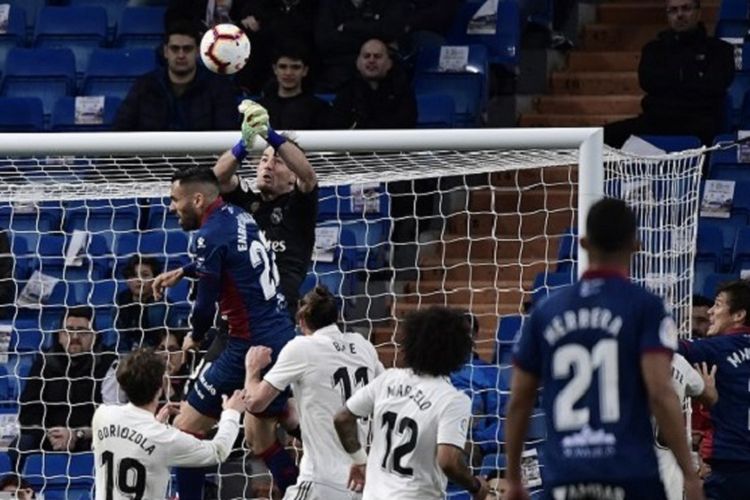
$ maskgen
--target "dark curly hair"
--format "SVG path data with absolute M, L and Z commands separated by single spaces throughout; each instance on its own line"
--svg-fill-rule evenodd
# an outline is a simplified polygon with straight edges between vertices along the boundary
M 472 350 L 473 344 L 471 337 L 469 321 L 463 312 L 456 311 L 443 307 L 434 306 L 427 309 L 413 312 L 407 315 L 403 326 L 404 338 L 402 345 L 406 365 L 416 373 L 421 375 L 446 376 L 457 370 L 468 360 Z
M 166 371 L 166 365 L 164 359 L 158 355 L 150 348 L 142 348 L 133 352 L 120 363 L 117 369 L 116 378 L 131 403 L 137 406 L 143 406 L 153 401 L 162 385 L 162 381 Z
M 304 295 L 299 304 L 299 308 L 297 313 L 298 317 L 304 319 L 307 326 L 313 330 L 317 330 L 326 326 L 336 323 L 338 316 L 338 312 L 336 300 L 332 293 L 324 286 L 319 285 Z

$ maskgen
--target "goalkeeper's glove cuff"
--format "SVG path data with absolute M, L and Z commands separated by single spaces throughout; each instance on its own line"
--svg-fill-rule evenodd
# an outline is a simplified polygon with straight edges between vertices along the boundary
M 232 147 L 231 152 L 238 162 L 242 162 L 248 154 L 247 148 L 242 139 L 241 139 Z
M 279 134 L 269 126 L 267 135 L 266 140 L 268 144 L 274 148 L 274 150 L 278 150 L 279 147 L 287 141 L 287 140 L 283 135 Z

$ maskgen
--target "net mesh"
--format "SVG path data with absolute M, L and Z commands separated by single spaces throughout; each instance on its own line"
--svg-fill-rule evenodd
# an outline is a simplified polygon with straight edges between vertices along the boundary
M 573 281 L 577 273 L 577 220 L 578 150 L 557 150 L 380 152 L 376 154 L 316 153 L 308 155 L 320 181 L 321 189 L 315 257 L 302 291 L 322 282 L 340 296 L 344 326 L 367 336 L 375 344 L 386 366 L 397 364 L 398 325 L 406 312 L 437 303 L 472 312 L 477 319 L 476 356 L 453 380 L 473 397 L 472 463 L 486 473 L 503 467 L 504 413 L 510 382 L 510 355 L 514 339 L 530 307 L 552 291 Z M 125 295 L 138 296 L 139 281 L 124 278 L 128 262 L 133 256 L 152 257 L 158 270 L 173 269 L 190 261 L 190 235 L 183 232 L 168 210 L 168 181 L 175 168 L 190 165 L 213 165 L 216 156 L 132 157 L 73 157 L 7 158 L 0 163 L 0 225 L 9 237 L 10 272 L 0 282 L 10 286 L 0 322 L 0 347 L 6 346 L 0 376 L 4 443 L 10 451 L 6 468 L 16 468 L 49 498 L 90 498 L 93 480 L 92 455 L 81 448 L 69 453 L 53 451 L 45 441 L 24 441 L 26 435 L 43 432 L 59 406 L 80 407 L 85 413 L 99 400 L 105 375 L 98 369 L 62 377 L 72 382 L 63 393 L 42 374 L 30 372 L 37 353 L 53 349 L 63 312 L 78 303 L 94 307 L 97 349 L 115 355 L 147 342 L 155 345 L 162 330 L 187 328 L 191 305 L 189 281 L 169 290 L 164 302 L 125 308 Z M 697 150 L 659 158 L 643 158 L 605 151 L 605 193 L 628 200 L 637 210 L 643 247 L 634 260 L 633 278 L 663 295 L 673 307 L 681 332 L 688 333 L 701 155 Z M 269 497 L 271 482 L 267 472 L 241 448 L 214 475 L 215 489 L 211 494 L 219 498 Z M 544 424 L 537 410 L 528 437 L 530 449 L 544 439 Z M 193 362 L 187 361 L 171 374 L 176 395 Z M 19 433 L 19 409 L 35 405 L 43 417 L 20 422 L 24 429 Z M 83 396 L 72 389 L 87 380 L 96 380 L 95 393 Z M 239 174 L 252 179 L 254 165 L 247 162 Z M 39 393 L 22 392 L 36 380 Z M 14 451 L 23 448 L 20 461 Z

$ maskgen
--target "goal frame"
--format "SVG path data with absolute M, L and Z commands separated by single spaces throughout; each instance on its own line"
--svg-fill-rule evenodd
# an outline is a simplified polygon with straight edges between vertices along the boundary
M 294 132 L 295 141 L 308 152 L 338 151 L 357 152 L 451 150 L 465 151 L 506 149 L 511 150 L 536 149 L 579 149 L 578 171 L 577 222 L 578 234 L 585 234 L 585 223 L 590 206 L 604 196 L 603 129 L 599 127 L 579 127 L 581 128 L 449 129 L 347 130 L 329 131 L 304 131 Z M 219 132 L 118 132 L 41 134 L 35 133 L 12 133 L 0 135 L 0 154 L 7 156 L 74 155 L 169 155 L 192 154 L 217 155 L 228 149 L 237 141 L 239 134 L 233 131 Z M 578 242 L 578 274 L 582 274 L 588 266 L 588 258 Z M 252 151 L 261 151 L 265 146 L 263 139 L 256 139 Z

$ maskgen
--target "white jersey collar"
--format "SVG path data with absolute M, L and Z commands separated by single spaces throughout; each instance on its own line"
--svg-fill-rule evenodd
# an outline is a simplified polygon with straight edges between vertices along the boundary
M 313 335 L 334 336 L 343 334 L 335 323 L 324 327 L 313 332 Z

